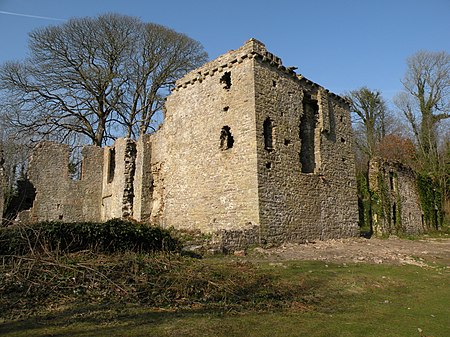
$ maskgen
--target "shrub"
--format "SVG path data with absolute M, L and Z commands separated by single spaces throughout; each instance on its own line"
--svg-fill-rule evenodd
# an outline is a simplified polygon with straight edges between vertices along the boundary
M 142 253 L 160 251 L 179 251 L 179 241 L 171 236 L 170 232 L 159 227 L 149 226 L 145 224 L 131 222 L 118 219 L 113 219 L 103 223 L 79 222 L 74 223 L 52 222 L 42 222 L 27 226 L 14 226 L 0 229 L 0 255 L 24 255 L 36 251 L 59 251 L 67 253 L 88 250 L 107 253 L 130 251 Z

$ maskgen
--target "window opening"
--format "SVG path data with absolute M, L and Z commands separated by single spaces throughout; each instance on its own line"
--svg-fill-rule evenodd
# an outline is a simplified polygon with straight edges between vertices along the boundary
M 392 172 L 389 172 L 389 176 L 390 188 L 392 190 L 394 190 L 394 172 L 390 171 Z
M 230 127 L 228 126 L 224 126 L 221 131 L 220 140 L 220 146 L 221 150 L 226 150 L 232 148 L 234 144 L 234 139 L 231 133 Z
M 229 110 L 229 106 L 225 106 L 223 109 L 224 112 L 227 112 Z
M 267 162 L 266 164 L 266 168 L 269 169 L 273 168 L 272 167 L 272 166 L 271 162 Z
M 225 72 L 223 76 L 221 77 L 220 82 L 220 83 L 224 85 L 223 88 L 228 90 L 229 89 L 230 89 L 232 83 L 231 82 L 231 72 Z
M 263 126 L 264 141 L 265 149 L 269 151 L 272 150 L 273 150 L 273 123 L 271 119 L 269 118 L 268 118 L 264 121 Z
M 272 80 L 272 86 L 275 87 L 277 86 L 277 82 L 274 80 Z
M 288 146 L 289 145 L 291 144 L 291 141 L 288 139 L 284 139 L 284 145 Z
M 300 155 L 301 169 L 302 173 L 314 173 L 316 166 L 316 130 L 319 110 L 318 101 L 305 96 L 303 102 L 303 114 L 300 120 L 300 136 L 301 144 Z
M 433 213 L 434 219 L 434 223 L 436 231 L 437 230 L 439 229 L 439 219 L 438 215 L 439 217 L 438 210 L 436 209 L 434 209 Z
M 112 182 L 114 178 L 115 168 L 115 148 L 111 148 L 109 149 L 108 158 L 108 167 L 107 182 L 110 183 Z
M 393 203 L 392 210 L 392 222 L 395 226 L 397 223 L 397 219 L 396 214 L 397 212 L 396 207 L 397 209 L 396 203 Z

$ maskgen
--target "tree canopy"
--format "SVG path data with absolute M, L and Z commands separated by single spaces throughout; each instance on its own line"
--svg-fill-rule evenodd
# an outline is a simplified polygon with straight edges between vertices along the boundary
M 405 90 L 394 99 L 395 104 L 408 120 L 416 138 L 420 157 L 423 163 L 427 164 L 424 170 L 431 171 L 436 171 L 439 159 L 438 148 L 438 127 L 442 121 L 450 117 L 450 54 L 443 52 L 436 52 L 420 51 L 407 59 L 407 70 L 402 83 Z
M 371 90 L 366 87 L 363 87 L 352 91 L 346 95 L 351 103 L 351 111 L 353 114 L 353 119 L 354 123 L 359 125 L 361 131 L 359 137 L 357 137 L 357 144 L 367 156 L 369 160 L 374 156 L 375 152 L 376 146 L 386 134 L 386 123 L 387 111 L 386 104 L 380 92 Z
M 0 69 L 0 86 L 4 120 L 20 134 L 41 138 L 65 140 L 73 136 L 87 137 L 91 143 L 100 146 L 119 136 L 136 137 L 151 130 L 154 114 L 161 110 L 164 97 L 175 80 L 204 63 L 208 58 L 201 43 L 161 25 L 143 22 L 136 18 L 115 14 L 107 14 L 92 18 L 75 18 L 57 26 L 50 26 L 33 31 L 29 35 L 30 56 L 22 62 L 17 61 L 5 63 Z

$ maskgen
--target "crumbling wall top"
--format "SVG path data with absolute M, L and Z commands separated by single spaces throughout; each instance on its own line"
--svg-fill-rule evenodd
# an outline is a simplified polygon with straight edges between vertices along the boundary
M 349 105 L 349 101 L 336 94 L 333 93 L 314 82 L 295 72 L 296 67 L 287 67 L 283 66 L 281 58 L 267 51 L 267 50 L 264 44 L 255 38 L 250 38 L 241 47 L 236 50 L 231 50 L 212 61 L 208 62 L 199 68 L 190 72 L 180 79 L 176 81 L 174 89 L 176 91 L 198 82 L 202 82 L 206 76 L 212 76 L 216 73 L 221 72 L 241 63 L 246 59 L 257 59 L 263 62 L 267 63 L 271 66 L 305 84 L 306 86 L 318 89 L 323 90 L 331 96 L 344 104 Z

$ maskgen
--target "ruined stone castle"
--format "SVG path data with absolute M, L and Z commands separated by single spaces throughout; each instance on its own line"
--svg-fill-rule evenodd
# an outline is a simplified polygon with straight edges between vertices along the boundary
M 165 119 L 158 131 L 134 141 L 130 139 L 118 139 L 113 146 L 102 148 L 88 146 L 83 149 L 82 173 L 80 180 L 71 180 L 68 170 L 69 149 L 66 145 L 44 142 L 35 149 L 29 169 L 29 177 L 36 190 L 33 206 L 27 213 L 32 220 L 99 221 L 120 217 L 183 229 L 195 229 L 207 233 L 219 234 L 225 243 L 234 246 L 260 242 L 275 243 L 348 237 L 358 235 L 358 211 L 351 123 L 348 102 L 282 65 L 280 58 L 268 52 L 262 43 L 252 38 L 240 48 L 229 52 L 193 71 L 177 81 L 165 104 Z

